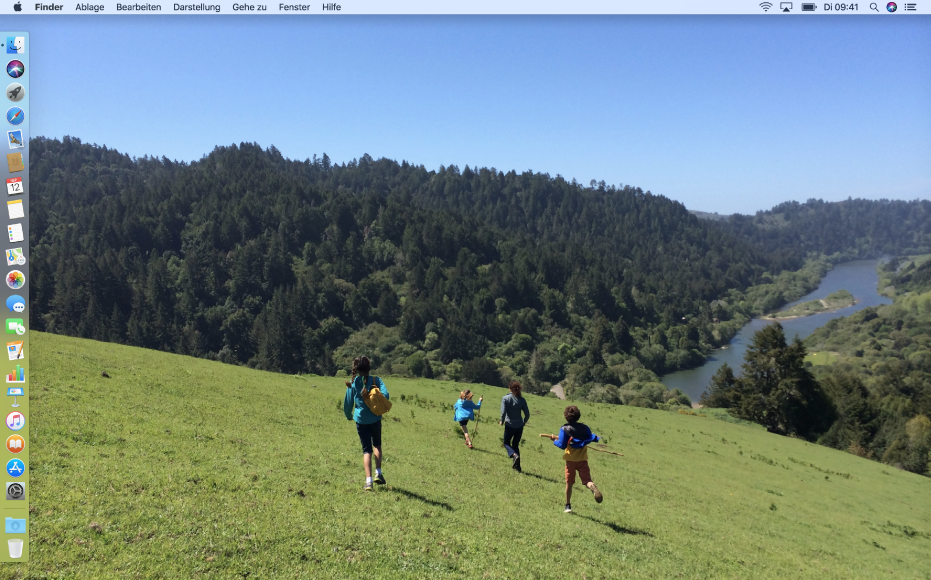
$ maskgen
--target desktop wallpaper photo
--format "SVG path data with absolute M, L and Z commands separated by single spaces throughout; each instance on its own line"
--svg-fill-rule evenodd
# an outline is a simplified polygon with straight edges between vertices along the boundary
M 365 17 L 337 18 L 16 16 L 16 26 L 29 33 L 29 177 L 27 294 L 29 402 L 28 562 L 3 565 L 0 578 L 867 578 L 927 578 L 931 535 L 931 139 L 931 23 L 926 19 L 714 17 Z M 365 406 L 367 375 L 377 377 L 392 409 L 378 416 Z

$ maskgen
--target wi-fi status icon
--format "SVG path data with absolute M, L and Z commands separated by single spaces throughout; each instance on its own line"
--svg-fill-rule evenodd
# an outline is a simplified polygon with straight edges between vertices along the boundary
M 773 4 L 769 2 L 763 2 L 759 5 L 764 11 L 768 11 L 771 7 L 772 9 Z

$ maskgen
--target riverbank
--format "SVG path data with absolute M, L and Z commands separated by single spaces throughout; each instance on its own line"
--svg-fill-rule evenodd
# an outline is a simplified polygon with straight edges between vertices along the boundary
M 817 300 L 840 290 L 845 290 L 854 297 L 854 305 L 838 310 L 824 310 L 808 316 L 801 316 L 780 322 L 784 327 L 787 339 L 791 340 L 796 336 L 803 339 L 832 319 L 850 315 L 864 308 L 893 302 L 877 292 L 879 279 L 877 268 L 880 260 L 858 260 L 838 264 L 822 279 L 817 289 L 785 306 L 782 311 L 788 311 L 800 304 Z M 694 402 L 699 401 L 714 374 L 725 362 L 739 375 L 744 355 L 753 338 L 754 333 L 777 321 L 763 318 L 754 318 L 741 328 L 728 344 L 729 348 L 712 351 L 702 366 L 692 369 L 673 372 L 660 377 L 660 381 L 669 389 L 679 388 Z
M 770 315 L 760 317 L 761 319 L 771 321 L 783 321 L 818 314 L 835 312 L 839 310 L 853 306 L 859 302 L 848 290 L 839 290 L 827 296 L 826 298 L 809 301 L 798 304 L 786 310 Z

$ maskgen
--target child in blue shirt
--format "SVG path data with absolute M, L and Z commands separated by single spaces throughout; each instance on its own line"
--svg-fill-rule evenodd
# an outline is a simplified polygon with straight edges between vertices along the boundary
M 350 381 L 346 382 L 347 389 L 345 394 L 343 408 L 346 418 L 355 422 L 357 431 L 363 449 L 363 463 L 366 479 L 364 491 L 373 491 L 373 481 L 371 465 L 374 454 L 376 468 L 375 473 L 374 483 L 381 485 L 386 485 L 386 480 L 382 472 L 382 428 L 381 417 L 372 413 L 363 400 L 371 388 L 378 387 L 385 398 L 391 400 L 386 386 L 380 378 L 370 376 L 371 365 L 370 358 L 363 356 L 356 358 L 353 362 L 353 375 Z
M 566 464 L 565 473 L 566 488 L 565 493 L 566 503 L 564 513 L 572 513 L 571 504 L 572 488 L 575 481 L 575 475 L 577 471 L 583 483 L 592 492 L 597 503 L 603 502 L 603 496 L 591 479 L 586 446 L 591 443 L 599 441 L 600 437 L 594 434 L 587 425 L 579 422 L 581 414 L 577 406 L 567 406 L 564 412 L 564 416 L 567 422 L 560 430 L 559 435 L 547 435 L 550 439 L 554 441 L 554 445 L 564 450 L 563 457 Z
M 459 424 L 465 437 L 465 443 L 469 449 L 474 449 L 468 432 L 467 425 L 470 420 L 474 420 L 474 409 L 480 409 L 483 397 L 479 398 L 478 404 L 472 403 L 473 393 L 468 389 L 460 393 L 460 397 L 454 405 L 455 419 Z

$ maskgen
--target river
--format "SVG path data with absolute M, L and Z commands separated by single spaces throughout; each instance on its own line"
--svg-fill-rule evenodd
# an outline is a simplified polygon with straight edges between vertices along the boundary
M 857 260 L 836 265 L 823 279 L 817 290 L 779 309 L 785 310 L 799 303 L 825 298 L 829 294 L 842 289 L 849 291 L 858 301 L 855 305 L 839 310 L 782 321 L 788 342 L 796 335 L 803 339 L 832 319 L 847 316 L 866 307 L 892 303 L 890 299 L 877 293 L 878 276 L 876 269 L 880 260 Z M 669 389 L 680 388 L 696 404 L 709 384 L 711 378 L 721 365 L 726 363 L 738 373 L 746 350 L 754 333 L 772 322 L 754 319 L 742 328 L 725 349 L 716 350 L 706 360 L 705 364 L 698 368 L 671 373 L 661 378 L 662 383 Z

